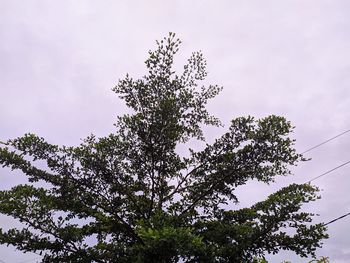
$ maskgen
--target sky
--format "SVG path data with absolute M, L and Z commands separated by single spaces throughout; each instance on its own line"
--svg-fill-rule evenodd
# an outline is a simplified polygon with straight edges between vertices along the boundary
M 300 152 L 350 128 L 349 108 L 350 102 L 350 1 L 332 0 L 284 0 L 247 1 L 229 0 L 212 1 L 204 0 L 92 1 L 68 0 L 64 1 L 0 0 L 0 140 L 5 140 L 33 132 L 55 144 L 76 145 L 91 133 L 101 136 L 111 134 L 117 116 L 125 113 L 126 107 L 111 90 L 127 72 L 136 79 L 144 74 L 147 52 L 155 47 L 155 40 L 163 38 L 170 32 L 175 32 L 183 43 L 175 63 L 179 68 L 194 51 L 201 50 L 207 60 L 209 73 L 206 83 L 217 84 L 224 87 L 223 92 L 208 105 L 209 110 L 226 124 L 235 117 L 250 115 L 260 118 L 272 114 L 285 116 L 296 128 L 292 136 L 296 139 L 296 147 Z M 242 206 L 251 204 L 264 198 L 269 194 L 291 183 L 302 183 L 330 169 L 350 160 L 350 132 L 306 154 L 311 160 L 293 168 L 293 176 L 281 178 L 269 186 L 251 183 L 239 190 Z M 350 211 L 350 164 L 313 182 L 322 189 L 322 199 L 308 206 L 308 210 L 320 214 L 315 222 L 327 222 Z M 329 256 L 331 261 L 337 263 L 350 262 L 350 216 L 329 225 L 329 238 L 317 252 L 317 256 Z M 7 262 L 35 262 L 38 256 L 34 254 L 23 254 L 9 247 L 0 246 L 0 260 Z M 23 175 L 0 168 L 0 189 L 6 189 L 24 181 Z M 282 253 L 269 257 L 271 263 L 289 259 L 293 262 L 307 262 L 292 253 Z M 4 228 L 17 225 L 10 219 L 1 215 L 0 224 Z M 205 130 L 209 141 L 222 132 L 211 128 Z

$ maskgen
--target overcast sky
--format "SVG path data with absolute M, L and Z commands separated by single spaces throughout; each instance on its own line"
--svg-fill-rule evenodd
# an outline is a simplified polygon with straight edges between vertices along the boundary
M 102 136 L 112 132 L 116 116 L 125 112 L 125 106 L 110 89 L 128 72 L 136 78 L 142 76 L 145 71 L 144 62 L 147 57 L 147 50 L 155 48 L 155 40 L 164 37 L 171 30 L 183 41 L 176 64 L 181 65 L 190 55 L 192 51 L 202 50 L 207 60 L 209 73 L 207 82 L 223 86 L 224 90 L 209 106 L 210 110 L 227 124 L 231 118 L 249 114 L 258 117 L 274 114 L 283 115 L 296 126 L 294 136 L 297 149 L 302 151 L 350 128 L 349 110 L 350 102 L 350 1 L 324 0 L 216 1 L 194 0 L 160 1 L 68 1 L 0 0 L 0 141 L 32 132 L 44 137 L 51 143 L 74 145 L 91 133 Z M 240 190 L 242 205 L 249 205 L 291 182 L 302 183 L 350 159 L 350 132 L 341 137 L 307 154 L 312 160 L 294 169 L 295 175 L 288 178 L 282 178 L 272 185 L 250 184 Z M 315 221 L 326 222 L 350 211 L 350 164 L 314 182 L 322 191 L 322 199 L 307 208 L 321 215 Z M 330 237 L 316 254 L 327 256 L 335 263 L 350 262 L 350 216 L 328 226 Z M 36 258 L 36 255 L 24 255 L 4 246 L 0 246 L 0 261 L 15 263 Z M 24 180 L 19 174 L 15 176 L 7 170 L 0 168 L 0 188 L 6 189 Z M 283 259 L 289 259 L 295 262 L 306 262 L 292 253 L 283 253 L 270 257 L 271 262 L 279 262 Z M 0 217 L 1 226 L 8 227 L 14 224 L 8 218 Z M 209 140 L 219 133 L 209 128 L 207 132 Z

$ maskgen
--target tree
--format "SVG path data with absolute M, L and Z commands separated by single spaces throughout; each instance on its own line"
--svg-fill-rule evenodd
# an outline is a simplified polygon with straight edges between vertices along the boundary
M 192 54 L 181 75 L 176 75 L 172 68 L 174 56 L 181 42 L 171 32 L 168 37 L 157 43 L 157 48 L 150 52 L 146 64 L 149 73 L 140 79 L 134 79 L 128 75 L 118 83 L 114 90 L 133 112 L 117 118 L 115 133 L 99 139 L 92 135 L 86 138 L 78 148 L 54 145 L 33 134 L 7 141 L 0 149 L 0 162 L 5 167 L 22 171 L 28 178 L 29 182 L 0 193 L 0 212 L 24 223 L 23 229 L 0 230 L 0 243 L 14 246 L 21 251 L 41 253 L 44 262 L 179 262 L 245 262 L 264 257 L 265 253 L 276 253 L 281 250 L 291 250 L 303 257 L 314 254 L 315 250 L 327 236 L 325 225 L 312 223 L 313 214 L 301 211 L 302 204 L 318 199 L 317 188 L 307 184 L 292 184 L 271 195 L 267 199 L 247 208 L 235 209 L 238 199 L 234 191 L 251 179 L 266 183 L 273 182 L 275 177 L 291 174 L 289 168 L 304 158 L 293 149 L 294 141 L 289 137 L 294 127 L 284 118 L 276 115 L 257 120 L 250 116 L 233 119 L 228 130 L 212 144 L 206 143 L 202 129 L 203 125 L 221 126 L 220 120 L 209 114 L 206 108 L 207 101 L 218 94 L 222 88 L 215 85 L 199 87 L 206 76 L 206 63 L 200 51 Z M 201 141 L 206 144 L 200 152 L 189 149 L 188 156 L 181 156 L 176 148 L 180 145 L 187 145 L 191 141 Z M 40 187 L 44 181 L 46 187 Z

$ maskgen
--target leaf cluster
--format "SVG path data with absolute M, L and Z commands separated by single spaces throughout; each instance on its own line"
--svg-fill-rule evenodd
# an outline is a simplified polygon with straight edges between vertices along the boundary
M 98 139 L 93 135 L 87 137 L 78 147 L 68 147 L 51 144 L 37 135 L 29 134 L 6 142 L 6 146 L 0 148 L 0 162 L 3 167 L 21 171 L 28 177 L 28 184 L 20 185 L 8 190 L 0 191 L 0 213 L 15 218 L 24 224 L 22 229 L 0 230 L 0 243 L 14 246 L 21 251 L 41 253 L 44 262 L 179 262 L 246 262 L 280 250 L 291 250 L 302 256 L 314 255 L 315 250 L 327 236 L 323 224 L 312 224 L 313 213 L 301 212 L 302 204 L 318 200 L 317 187 L 293 184 L 271 195 L 267 199 L 247 208 L 234 209 L 239 200 L 235 190 L 252 180 L 270 184 L 278 176 L 290 175 L 290 168 L 304 158 L 294 150 L 294 141 L 289 137 L 294 128 L 285 118 L 273 115 L 257 120 L 250 116 L 233 119 L 226 133 L 216 139 L 212 144 L 206 143 L 202 128 L 206 125 L 220 126 L 220 120 L 208 113 L 206 103 L 218 94 L 222 88 L 215 85 L 205 86 L 200 84 L 207 74 L 205 60 L 200 52 L 193 53 L 179 76 L 172 67 L 180 42 L 171 32 L 168 37 L 157 43 L 157 48 L 149 53 L 149 57 L 145 63 L 149 73 L 140 79 L 134 79 L 128 75 L 119 81 L 114 90 L 133 112 L 117 118 L 115 133 Z M 182 156 L 176 148 L 192 139 L 204 141 L 206 146 L 200 151 L 189 150 L 189 156 Z

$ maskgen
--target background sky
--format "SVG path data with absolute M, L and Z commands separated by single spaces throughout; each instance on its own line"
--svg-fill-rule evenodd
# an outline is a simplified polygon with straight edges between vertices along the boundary
M 350 100 L 350 1 L 321 0 L 209 1 L 203 0 L 149 1 L 82 1 L 76 0 L 68 1 L 0 0 L 0 140 L 5 140 L 33 132 L 56 144 L 77 145 L 81 139 L 92 133 L 102 137 L 112 131 L 116 116 L 124 113 L 126 108 L 111 90 L 127 72 L 136 78 L 145 74 L 144 62 L 147 57 L 147 50 L 155 48 L 155 40 L 166 36 L 169 31 L 174 32 L 183 42 L 175 64 L 180 67 L 194 50 L 202 50 L 207 60 L 209 74 L 207 82 L 225 87 L 223 92 L 209 104 L 210 111 L 219 117 L 227 124 L 234 117 L 250 115 L 261 117 L 271 114 L 283 115 L 296 126 L 294 136 L 298 150 L 302 151 L 350 128 L 349 110 Z M 293 170 L 295 175 L 287 178 L 280 178 L 270 186 L 251 183 L 239 190 L 242 206 L 252 204 L 291 182 L 302 183 L 350 159 L 350 132 L 339 138 L 305 155 L 313 160 L 301 164 Z M 314 182 L 322 189 L 322 199 L 308 206 L 308 210 L 321 214 L 315 221 L 327 222 L 350 211 L 350 164 Z M 320 256 L 329 256 L 332 263 L 350 262 L 350 216 L 328 226 L 330 237 L 316 253 Z M 35 262 L 36 255 L 20 253 L 11 248 L 0 246 L 0 259 L 4 262 Z M 24 180 L 20 174 L 14 174 L 5 169 L 0 169 L 0 189 L 6 189 Z M 284 252 L 270 257 L 271 263 L 289 259 L 295 262 L 306 262 L 293 254 Z M 15 225 L 10 219 L 0 216 L 0 225 L 5 228 Z M 207 129 L 208 141 L 212 139 L 224 130 Z

